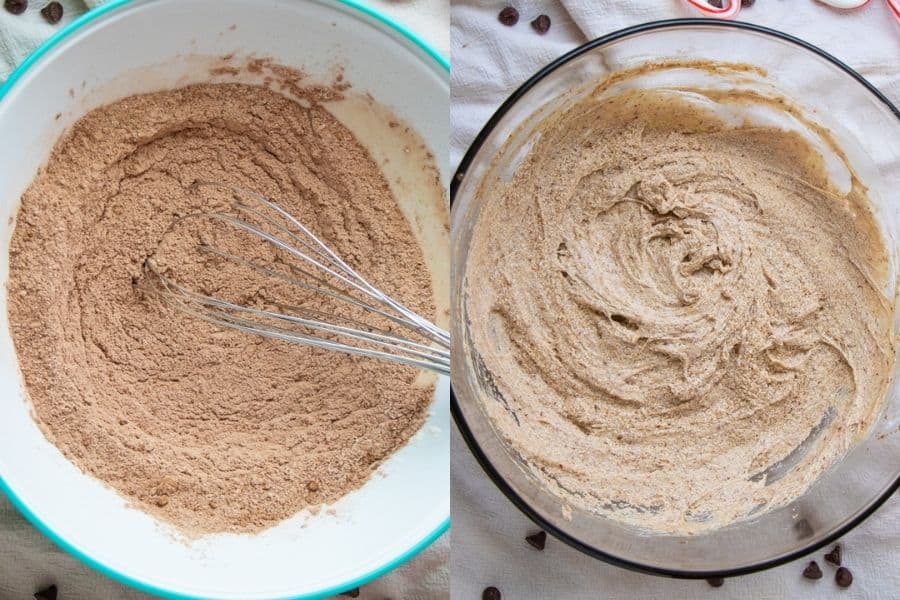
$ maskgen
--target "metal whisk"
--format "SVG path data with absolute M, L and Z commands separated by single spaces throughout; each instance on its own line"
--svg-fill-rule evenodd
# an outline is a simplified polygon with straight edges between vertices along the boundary
M 179 310 L 219 326 L 289 342 L 409 365 L 448 375 L 450 368 L 450 337 L 448 333 L 375 287 L 353 269 L 297 219 L 276 204 L 257 193 L 233 186 L 210 182 L 197 182 L 196 186 L 211 186 L 230 190 L 236 196 L 229 212 L 194 214 L 183 218 L 209 218 L 253 236 L 272 246 L 291 261 L 288 272 L 228 252 L 202 241 L 199 249 L 266 276 L 328 297 L 360 309 L 384 323 L 394 323 L 394 332 L 353 318 L 280 303 L 277 311 L 243 305 L 195 291 L 166 276 L 152 258 L 145 260 L 143 289 Z M 417 336 L 419 342 L 398 333 L 396 329 Z

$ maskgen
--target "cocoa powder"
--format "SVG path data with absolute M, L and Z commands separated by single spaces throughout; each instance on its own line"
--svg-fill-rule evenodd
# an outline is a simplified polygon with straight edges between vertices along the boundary
M 433 381 L 410 368 L 270 340 L 219 328 L 171 309 L 143 292 L 144 260 L 153 256 L 196 282 L 250 303 L 284 290 L 265 288 L 263 283 L 182 255 L 190 246 L 166 241 L 180 216 L 216 208 L 224 201 L 221 193 L 192 191 L 195 180 L 219 181 L 261 192 L 295 215 L 370 280 L 422 314 L 433 318 L 434 308 L 429 274 L 414 236 L 379 169 L 355 137 L 317 102 L 305 107 L 261 86 L 205 85 L 128 98 L 89 113 L 56 146 L 47 164 L 23 196 L 10 249 L 9 316 L 12 334 L 34 416 L 48 438 L 78 467 L 110 486 L 136 506 L 190 533 L 259 531 L 309 507 L 331 502 L 363 484 L 376 467 L 420 428 L 433 393 Z M 317 296 L 304 296 L 302 302 L 317 302 Z

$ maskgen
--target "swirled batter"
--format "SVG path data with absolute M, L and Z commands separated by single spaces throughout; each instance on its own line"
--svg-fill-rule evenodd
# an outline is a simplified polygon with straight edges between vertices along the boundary
M 799 133 L 748 125 L 728 128 L 708 109 L 663 92 L 630 91 L 602 100 L 587 100 L 543 123 L 540 139 L 509 182 L 484 191 L 483 211 L 475 228 L 466 275 L 466 309 L 474 348 L 496 394 L 486 407 L 499 433 L 564 501 L 657 531 L 695 531 L 721 525 L 796 498 L 867 429 L 883 398 L 894 360 L 890 303 L 884 295 L 887 254 L 863 187 L 855 179 L 851 193 L 841 195 L 830 184 L 821 157 Z

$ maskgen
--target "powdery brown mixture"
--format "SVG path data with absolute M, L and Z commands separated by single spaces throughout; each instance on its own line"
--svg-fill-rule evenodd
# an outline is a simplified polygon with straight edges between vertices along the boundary
M 282 343 L 214 327 L 176 312 L 142 293 L 143 263 L 150 256 L 206 290 L 252 304 L 274 295 L 280 300 L 322 301 L 276 295 L 290 291 L 269 288 L 215 262 L 197 262 L 171 228 L 178 216 L 221 207 L 227 198 L 221 193 L 190 191 L 196 179 L 232 183 L 268 196 L 308 225 L 353 266 L 423 315 L 434 314 L 429 273 L 412 232 L 375 163 L 346 128 L 314 101 L 308 109 L 265 88 L 229 84 L 199 86 L 125 99 L 87 114 L 57 145 L 49 161 L 23 197 L 11 246 L 9 318 L 20 364 L 36 418 L 50 440 L 80 468 L 109 485 L 138 506 L 191 533 L 260 530 L 308 507 L 335 500 L 365 482 L 374 469 L 420 428 L 433 393 L 433 383 L 410 368 Z M 258 241 L 251 246 L 231 248 L 267 259 Z M 188 235 L 210 235 L 197 220 Z
M 713 115 L 668 93 L 631 91 L 603 100 L 589 99 L 543 124 L 541 137 L 510 181 L 483 191 L 483 211 L 475 227 L 465 284 L 467 318 L 478 366 L 496 393 L 485 405 L 496 429 L 564 504 L 584 508 L 657 531 L 688 532 L 716 527 L 796 498 L 865 432 L 881 404 L 894 360 L 890 302 L 883 296 L 888 258 L 864 191 L 857 181 L 846 197 L 831 188 L 819 154 L 797 133 L 749 126 L 727 128 Z

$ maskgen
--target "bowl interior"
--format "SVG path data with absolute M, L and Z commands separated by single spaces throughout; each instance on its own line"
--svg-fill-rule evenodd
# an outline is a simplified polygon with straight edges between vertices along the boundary
M 676 68 L 635 78 L 624 85 L 674 90 L 743 88 L 786 97 L 803 108 L 804 117 L 828 129 L 847 156 L 850 165 L 867 187 L 892 260 L 887 295 L 895 298 L 895 276 L 900 254 L 900 197 L 900 114 L 858 79 L 823 55 L 776 34 L 738 24 L 672 22 L 635 28 L 592 43 L 547 70 L 497 113 L 470 150 L 459 170 L 463 177 L 453 193 L 452 228 L 453 387 L 456 399 L 457 420 L 470 445 L 507 494 L 532 517 L 583 551 L 643 570 L 682 576 L 702 576 L 753 570 L 782 561 L 822 543 L 854 523 L 894 487 L 900 475 L 900 433 L 900 394 L 892 382 L 883 409 L 865 439 L 827 472 L 804 495 L 788 505 L 741 520 L 729 526 L 698 535 L 666 535 L 650 533 L 577 507 L 566 507 L 536 479 L 495 432 L 482 407 L 495 400 L 489 383 L 474 363 L 466 327 L 480 315 L 465 315 L 464 281 L 469 240 L 480 213 L 479 190 L 493 181 L 508 180 L 540 134 L 539 125 L 548 114 L 564 109 L 594 90 L 598 83 L 614 72 L 661 60 L 704 61 L 728 47 L 727 61 L 761 67 L 766 73 L 712 74 L 704 69 Z M 849 171 L 839 159 L 828 163 L 835 184 L 849 183 Z M 765 120 L 771 115 L 743 116 Z
M 253 599 L 328 595 L 352 588 L 409 558 L 447 528 L 449 517 L 449 381 L 441 378 L 426 424 L 366 485 L 317 514 L 302 513 L 258 535 L 215 535 L 187 542 L 73 466 L 45 438 L 34 423 L 22 386 L 7 322 L 4 285 L 0 295 L 0 475 L 11 500 L 50 537 L 96 568 L 142 589 L 170 597 Z M 8 247 L 19 199 L 65 128 L 91 109 L 127 95 L 209 81 L 212 58 L 228 54 L 272 57 L 274 62 L 303 69 L 314 81 L 331 82 L 339 66 L 356 93 L 367 93 L 416 131 L 433 154 L 446 190 L 449 87 L 447 71 L 427 49 L 377 17 L 346 4 L 324 1 L 199 0 L 189 3 L 173 0 L 115 2 L 68 32 L 8 85 L 0 106 L 0 138 L 14 142 L 1 145 L 0 158 L 6 166 L 0 182 L 0 241 Z M 404 203 L 433 271 L 436 300 L 442 314 L 448 306 L 449 275 L 446 194 L 429 204 L 416 194 L 416 173 L 399 172 L 395 192 L 421 201 Z M 376 158 L 393 152 L 370 131 L 358 135 Z M 0 259 L 0 280 L 7 278 L 8 262 L 5 251 Z M 348 109 L 344 114 L 349 121 L 359 113 Z

